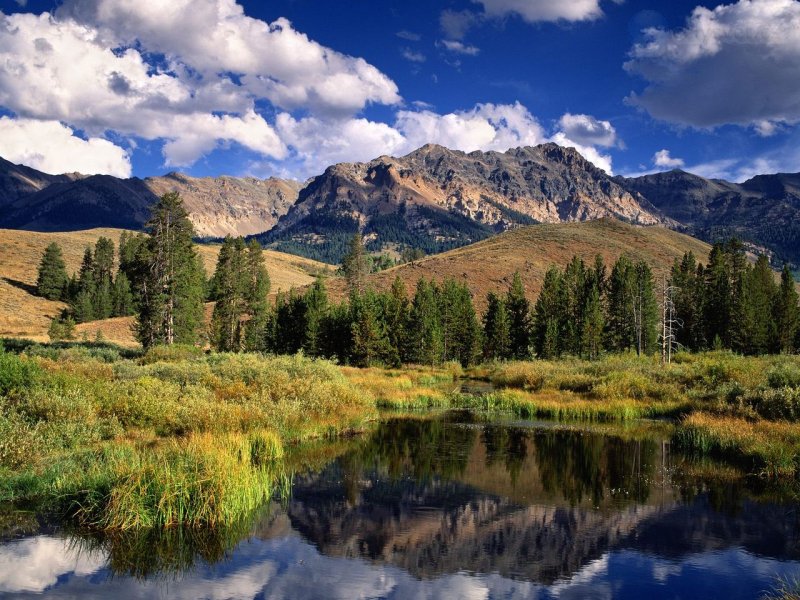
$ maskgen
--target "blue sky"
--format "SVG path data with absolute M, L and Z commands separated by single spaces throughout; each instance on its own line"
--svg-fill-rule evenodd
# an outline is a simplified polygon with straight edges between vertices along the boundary
M 574 146 L 595 164 L 615 174 L 627 175 L 679 167 L 707 176 L 741 180 L 761 172 L 800 171 L 800 0 L 742 0 L 728 4 L 679 0 L 452 0 L 422 2 L 363 0 L 289 0 L 237 2 L 231 0 L 64 0 L 60 2 L 0 0 L 0 156 L 51 172 L 71 170 L 145 176 L 176 169 L 195 175 L 312 176 L 334 161 L 367 160 L 381 154 L 403 154 L 429 141 L 464 150 L 494 150 L 549 141 Z

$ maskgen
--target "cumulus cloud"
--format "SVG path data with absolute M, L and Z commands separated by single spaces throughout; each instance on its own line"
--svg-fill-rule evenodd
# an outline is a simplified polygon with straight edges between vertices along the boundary
M 491 17 L 500 17 L 510 14 L 516 14 L 528 22 L 581 21 L 587 21 L 596 19 L 603 15 L 599 0 L 472 0 L 482 5 L 486 14 Z
M 223 72 L 239 74 L 244 87 L 284 109 L 308 107 L 323 111 L 357 111 L 369 103 L 393 104 L 400 101 L 396 84 L 379 70 L 362 59 L 345 55 L 320 45 L 294 29 L 288 19 L 280 18 L 269 24 L 245 15 L 242 7 L 233 0 L 156 0 L 145 2 L 137 0 L 68 0 L 59 11 L 59 15 L 66 15 L 80 22 L 99 28 L 107 42 L 114 45 L 141 43 L 148 51 L 162 53 L 175 62 L 185 64 L 211 78 Z
M 595 147 L 580 143 L 569 138 L 565 132 L 558 131 L 548 140 L 562 146 L 574 148 L 586 159 L 597 167 L 612 175 L 613 173 L 612 162 L 612 158 L 609 154 L 604 154 Z
M 685 163 L 683 159 L 676 157 L 672 157 L 668 149 L 662 149 L 654 154 L 652 161 L 655 166 L 670 169 L 674 169 L 683 167 Z
M 559 127 L 569 139 L 573 140 L 581 144 L 609 147 L 614 146 L 617 142 L 617 134 L 615 129 L 609 121 L 599 120 L 590 115 L 582 114 L 574 114 L 566 113 L 559 119 Z
M 127 151 L 107 140 L 96 138 L 83 139 L 75 135 L 73 130 L 56 121 L 39 121 L 27 119 L 15 119 L 5 116 L 0 118 L 0 155 L 12 162 L 26 165 L 47 173 L 56 174 L 68 172 L 80 172 L 86 174 L 107 174 L 125 178 L 131 176 L 131 164 Z
M 476 56 L 480 53 L 480 49 L 478 47 L 466 44 L 460 41 L 454 40 L 443 40 L 439 43 L 449 51 L 454 53 L 472 56 Z
M 504 151 L 511 147 L 543 143 L 546 137 L 543 129 L 536 118 L 522 104 L 516 103 L 512 105 L 480 104 L 470 110 L 439 114 L 429 110 L 419 111 L 399 111 L 395 127 L 406 137 L 408 151 L 428 143 L 436 143 L 451 148 L 469 152 L 475 150 L 495 150 Z
M 67 0 L 55 14 L 0 14 L 0 104 L 23 121 L 60 122 L 87 133 L 96 143 L 109 132 L 152 140 L 164 140 L 165 164 L 185 167 L 221 144 L 237 143 L 266 157 L 281 160 L 289 151 L 271 124 L 255 109 L 259 101 L 289 110 L 295 109 L 326 117 L 347 118 L 371 103 L 393 104 L 401 101 L 396 84 L 363 59 L 347 56 L 324 47 L 294 29 L 284 18 L 269 24 L 246 16 L 234 0 L 161 1 L 147 2 L 96 0 Z M 121 172 L 117 153 L 104 168 Z M 30 139 L 26 154 L 43 153 Z
M 647 83 L 643 92 L 629 96 L 629 102 L 646 110 L 657 119 L 698 127 L 713 127 L 725 124 L 753 125 L 761 135 L 773 133 L 775 123 L 800 123 L 800 2 L 793 0 L 741 0 L 734 4 L 718 6 L 712 10 L 702 7 L 695 8 L 683 29 L 673 31 L 651 28 L 644 32 L 644 41 L 631 49 L 629 61 L 624 64 L 628 72 L 642 77 Z

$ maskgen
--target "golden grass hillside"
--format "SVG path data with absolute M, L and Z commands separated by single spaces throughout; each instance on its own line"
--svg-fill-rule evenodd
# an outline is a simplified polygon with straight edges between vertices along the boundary
M 634 260 L 644 260 L 653 267 L 656 278 L 668 272 L 676 258 L 680 259 L 689 250 L 701 261 L 706 261 L 711 246 L 699 240 L 661 227 L 633 226 L 609 219 L 588 222 L 560 224 L 543 224 L 526 227 L 504 233 L 474 244 L 429 257 L 412 264 L 406 264 L 370 276 L 369 280 L 376 289 L 387 289 L 398 275 L 403 280 L 411 295 L 419 277 L 440 281 L 447 278 L 454 278 L 467 284 L 473 294 L 478 311 L 484 310 L 486 293 L 493 290 L 507 290 L 515 271 L 519 271 L 530 299 L 538 297 L 546 271 L 553 264 L 563 268 L 575 254 L 592 265 L 596 254 L 600 254 L 609 268 L 619 256 L 626 254 Z M 333 297 L 342 297 L 345 291 L 342 281 L 332 281 L 330 285 Z
M 64 303 L 45 300 L 34 295 L 38 264 L 47 245 L 54 241 L 61 246 L 69 275 L 78 270 L 86 247 L 94 244 L 102 236 L 111 238 L 117 246 L 122 229 L 97 228 L 88 231 L 48 233 L 0 229 L 0 337 L 25 337 L 45 341 L 50 318 L 57 315 L 64 307 Z M 279 291 L 310 284 L 318 272 L 330 272 L 332 267 L 323 263 L 292 255 L 268 250 L 264 255 L 272 283 L 272 290 Z M 82 325 L 78 329 L 78 334 L 85 332 L 93 337 L 98 329 L 107 340 L 129 345 L 134 343 L 130 331 L 131 318 L 117 318 L 101 322 Z M 207 273 L 213 273 L 219 250 L 219 244 L 198 245 Z

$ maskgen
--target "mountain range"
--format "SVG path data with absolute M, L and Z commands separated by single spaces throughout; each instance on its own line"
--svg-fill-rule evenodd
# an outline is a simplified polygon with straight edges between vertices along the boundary
M 254 235 L 271 247 L 334 263 L 339 261 L 353 232 L 362 231 L 370 251 L 392 251 L 411 246 L 433 253 L 472 243 L 494 234 L 528 224 L 586 221 L 609 217 L 637 225 L 660 225 L 710 241 L 735 235 L 780 261 L 800 262 L 800 174 L 760 175 L 740 184 L 702 177 L 679 170 L 632 178 L 612 177 L 594 166 L 573 149 L 550 143 L 500 152 L 461 152 L 430 144 L 402 157 L 382 156 L 366 163 L 337 163 L 304 184 L 292 180 L 224 177 L 194 178 L 174 172 L 162 177 L 120 179 L 104 175 L 85 176 L 80 174 L 50 175 L 0 159 L 0 224 L 1 228 L 47 231 L 64 231 L 100 227 L 141 228 L 147 219 L 149 206 L 160 195 L 173 189 L 181 193 L 199 236 Z

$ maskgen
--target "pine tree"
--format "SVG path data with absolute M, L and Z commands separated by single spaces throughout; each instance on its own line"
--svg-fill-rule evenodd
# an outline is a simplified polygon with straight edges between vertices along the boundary
M 755 267 L 746 269 L 743 278 L 743 292 L 740 310 L 742 314 L 740 321 L 742 329 L 735 338 L 737 342 L 736 350 L 746 354 L 764 354 L 774 349 L 777 344 L 777 332 L 773 318 L 773 311 L 778 293 L 778 288 L 774 280 L 774 274 L 766 257 L 762 255 L 758 257 Z
M 484 359 L 489 360 L 505 360 L 510 358 L 510 322 L 504 299 L 493 292 L 489 292 L 487 296 L 487 308 L 483 318 L 484 330 Z
M 551 359 L 560 356 L 562 351 L 561 342 L 561 332 L 564 304 L 563 281 L 561 273 L 555 266 L 551 266 L 546 273 L 541 292 L 534 307 L 532 337 L 533 346 L 537 356 L 543 359 Z
M 603 333 L 605 324 L 601 301 L 599 288 L 594 284 L 587 295 L 583 313 L 583 320 L 582 329 L 583 333 L 582 346 L 582 354 L 591 360 L 597 359 L 602 351 Z
M 243 323 L 247 308 L 246 303 L 247 286 L 250 282 L 245 267 L 245 245 L 242 237 L 234 238 L 227 236 L 221 247 L 214 276 L 216 301 L 211 322 L 211 340 L 218 352 L 238 352 L 243 348 Z
M 636 347 L 635 307 L 636 285 L 636 276 L 634 266 L 624 254 L 615 263 L 612 268 L 609 283 L 607 315 L 606 348 L 613 352 L 620 352 Z
M 659 312 L 655 292 L 655 285 L 651 269 L 646 262 L 640 261 L 634 267 L 635 279 L 635 294 L 633 300 L 634 307 L 635 347 L 638 354 L 652 354 L 656 349 L 658 330 Z
M 270 320 L 269 294 L 271 283 L 265 264 L 262 247 L 254 238 L 248 243 L 246 261 L 246 274 L 247 280 L 245 293 L 246 309 L 249 318 L 245 326 L 245 349 L 249 351 L 262 351 L 266 349 L 267 330 Z
M 460 284 L 452 279 L 447 279 L 439 290 L 439 302 L 443 335 L 443 360 L 448 361 L 456 361 L 466 367 L 473 363 L 479 350 L 480 340 L 480 329 L 472 300 L 471 294 L 467 286 Z
M 134 314 L 135 310 L 135 302 L 128 277 L 124 271 L 119 271 L 114 281 L 112 296 L 113 302 L 113 312 L 114 316 L 126 316 Z
M 342 268 L 350 290 L 360 293 L 364 290 L 366 277 L 370 270 L 369 261 L 363 243 L 363 239 L 360 233 L 356 232 L 351 239 L 348 246 L 348 251 L 343 260 L 342 264 Z
M 328 309 L 328 295 L 324 277 L 319 276 L 308 290 L 304 296 L 304 314 L 303 325 L 304 331 L 302 349 L 307 356 L 320 356 L 322 344 L 321 335 L 321 325 Z
M 205 294 L 205 276 L 200 259 L 193 245 L 194 230 L 178 193 L 172 192 L 163 195 L 153 207 L 151 218 L 147 225 L 150 236 L 137 253 L 136 283 L 141 291 L 136 329 L 138 338 L 145 350 L 157 344 L 196 343 L 203 324 L 203 302 Z
M 96 284 L 94 273 L 94 259 L 91 247 L 86 247 L 75 287 L 74 295 L 71 298 L 72 311 L 78 323 L 84 323 L 95 319 L 95 306 Z
M 585 294 L 587 286 L 587 271 L 583 261 L 575 255 L 566 268 L 563 275 L 564 311 L 565 317 L 562 331 L 563 339 L 562 344 L 566 351 L 574 355 L 580 355 L 583 345 L 583 333 L 582 328 L 584 320 L 583 310 L 585 303 Z
M 409 356 L 411 361 L 422 364 L 435 365 L 441 363 L 443 352 L 443 339 L 436 287 L 434 283 L 419 279 L 409 315 Z
M 402 361 L 408 359 L 408 333 L 409 303 L 404 282 L 397 276 L 394 281 L 388 294 L 384 294 L 383 306 L 384 320 L 386 324 L 388 341 L 393 353 L 393 358 L 390 362 L 391 366 L 399 366 Z
M 390 348 L 384 325 L 379 318 L 379 303 L 375 292 L 368 291 L 362 294 L 351 293 L 350 309 L 351 335 L 351 361 L 355 366 L 366 367 L 383 362 Z
M 774 312 L 774 320 L 777 331 L 775 351 L 786 353 L 790 353 L 800 348 L 796 343 L 797 337 L 800 333 L 800 306 L 798 306 L 798 296 L 794 279 L 788 265 L 784 265 L 781 276 L 781 283 L 776 298 Z
M 510 335 L 510 353 L 512 358 L 519 360 L 524 360 L 530 357 L 531 332 L 530 315 L 530 304 L 526 296 L 520 273 L 515 271 L 511 285 L 506 297 L 506 305 L 509 317 Z
M 64 298 L 67 291 L 68 279 L 61 249 L 56 243 L 52 243 L 47 246 L 44 252 L 39 266 L 37 280 L 37 294 L 40 296 L 49 300 L 60 300 Z
M 703 281 L 702 276 L 698 277 L 698 267 L 696 259 L 693 253 L 689 252 L 684 254 L 680 262 L 676 258 L 671 271 L 671 283 L 674 290 L 673 300 L 676 320 L 680 325 L 676 333 L 677 343 L 690 350 L 698 350 L 703 347 L 702 306 Z

